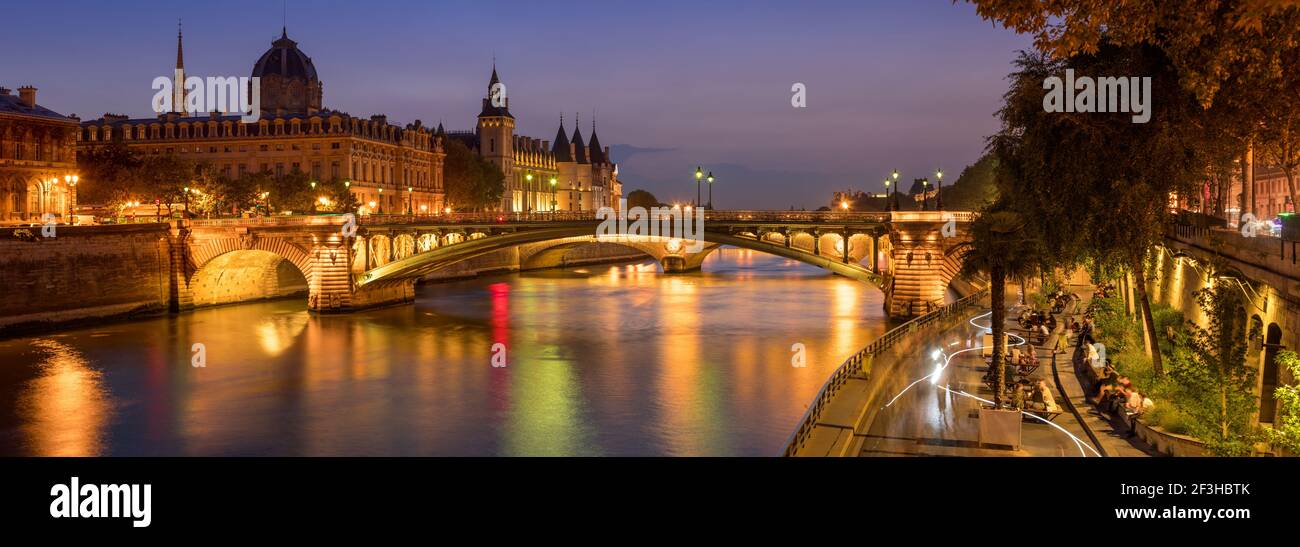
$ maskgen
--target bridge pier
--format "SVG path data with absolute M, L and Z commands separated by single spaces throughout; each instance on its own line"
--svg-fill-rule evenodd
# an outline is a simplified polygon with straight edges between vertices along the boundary
M 900 211 L 892 213 L 889 231 L 891 248 L 888 260 L 892 282 L 886 292 L 885 308 L 890 317 L 903 318 L 924 314 L 944 304 L 949 284 L 960 270 L 959 245 L 966 240 L 965 221 L 953 223 L 962 229 L 945 230 L 946 223 L 956 220 L 955 213 L 936 211 Z

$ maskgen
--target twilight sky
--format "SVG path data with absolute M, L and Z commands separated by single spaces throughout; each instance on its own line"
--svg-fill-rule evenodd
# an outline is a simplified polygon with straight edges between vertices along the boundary
M 941 0 L 716 0 L 635 2 L 444 0 L 288 0 L 288 33 L 313 60 L 324 85 L 325 106 L 357 115 L 387 114 L 391 123 L 442 122 L 449 129 L 471 129 L 486 87 L 494 53 L 521 134 L 552 140 L 562 111 L 569 131 L 578 112 L 587 138 L 594 111 L 603 144 L 613 146 L 626 191 L 646 187 L 664 201 L 693 199 L 695 165 L 711 169 L 717 178 L 714 200 L 718 208 L 815 208 L 828 203 L 835 189 L 883 190 L 882 178 L 896 167 L 908 181 L 943 166 L 953 177 L 981 154 L 985 137 L 997 129 L 995 113 L 1017 50 L 1029 48 L 1029 40 L 981 20 L 970 5 Z M 281 0 L 201 2 L 53 0 L 10 3 L 0 24 L 9 52 L 0 58 L 0 85 L 13 89 L 28 84 L 39 87 L 38 103 L 88 120 L 109 112 L 150 117 L 151 79 L 170 74 L 175 58 L 176 19 L 184 18 L 186 71 L 195 76 L 245 76 L 281 30 Z M 794 109 L 790 101 L 795 81 L 807 86 L 807 109 Z

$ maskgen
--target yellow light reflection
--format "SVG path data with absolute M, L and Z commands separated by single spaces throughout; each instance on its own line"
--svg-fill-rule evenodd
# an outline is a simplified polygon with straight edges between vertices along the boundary
M 112 406 L 103 386 L 100 372 L 90 368 L 86 359 L 74 349 L 55 340 L 41 339 L 33 342 L 34 346 L 48 355 L 39 365 L 40 376 L 32 380 L 19 397 L 18 409 L 25 417 L 23 429 L 34 454 L 45 456 L 92 456 L 101 454 L 104 450 L 103 441 L 104 429 L 111 416 Z

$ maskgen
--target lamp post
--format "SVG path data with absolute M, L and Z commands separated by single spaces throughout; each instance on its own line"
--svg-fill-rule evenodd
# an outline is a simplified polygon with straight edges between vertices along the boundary
M 710 170 L 707 176 L 707 180 L 709 187 L 709 199 L 707 209 L 709 210 L 713 210 L 712 199 L 712 185 L 715 179 Z
M 886 188 L 885 199 L 885 211 L 887 212 L 893 210 L 891 203 L 891 182 L 890 178 L 886 177 L 884 181 L 884 184 Z
M 531 213 L 532 211 L 532 206 L 531 197 L 533 176 L 532 172 L 528 172 L 525 177 L 526 183 L 525 192 L 526 212 Z
M 928 178 L 922 178 L 923 192 L 923 204 L 922 211 L 928 211 Z
M 697 182 L 697 198 L 694 205 L 699 205 L 701 200 L 700 195 L 701 186 L 700 188 L 701 181 L 704 175 L 701 167 L 697 166 L 697 170 L 695 173 L 695 178 Z
M 183 188 L 183 193 L 184 197 L 183 202 L 183 206 L 182 219 L 183 219 L 189 216 L 189 197 L 191 188 L 187 186 Z
M 382 195 L 383 191 L 383 188 L 378 188 L 378 201 L 379 205 L 376 209 L 376 214 L 378 214 L 382 208 L 383 199 Z
M 557 183 L 557 178 L 554 176 L 550 176 L 549 183 L 551 187 L 551 211 L 552 213 L 556 212 L 557 205 L 556 201 Z
M 408 209 L 407 214 L 409 215 L 413 214 L 413 187 L 408 187 Z
M 893 182 L 893 210 L 899 210 L 898 195 L 899 190 L 898 189 L 899 172 L 895 169 L 892 174 Z
M 942 179 L 943 173 L 941 168 L 939 168 L 936 173 L 936 177 L 938 182 L 937 186 L 936 197 L 936 210 L 939 211 L 943 210 L 942 199 Z

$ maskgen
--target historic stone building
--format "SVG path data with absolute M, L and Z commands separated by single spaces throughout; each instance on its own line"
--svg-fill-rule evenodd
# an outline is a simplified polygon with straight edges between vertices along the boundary
M 111 114 L 82 124 L 78 146 L 87 150 L 119 139 L 129 147 L 150 154 L 174 153 L 183 158 L 211 164 L 220 172 L 233 178 L 248 172 L 269 172 L 279 177 L 296 169 L 319 181 L 344 180 L 361 204 L 361 214 L 434 213 L 445 208 L 442 173 L 443 149 L 432 130 L 418 122 L 401 126 L 389 123 L 385 116 L 355 117 L 345 112 L 322 108 L 323 86 L 311 59 L 284 32 L 256 62 L 251 75 L 260 78 L 262 119 L 253 123 L 241 123 L 238 115 L 174 112 L 137 120 Z M 183 56 L 178 35 L 176 105 L 184 105 Z
M 460 140 L 482 157 L 497 165 L 505 176 L 505 188 L 500 209 L 511 212 L 560 211 L 592 211 L 603 206 L 617 207 L 622 194 L 622 186 L 618 179 L 618 167 L 610 157 L 610 150 L 601 146 L 593 120 L 591 142 L 584 141 L 576 120 L 572 137 L 568 136 L 562 117 L 554 142 L 515 134 L 515 119 L 509 110 L 509 97 L 506 93 L 494 102 L 493 93 L 501 82 L 494 65 L 475 131 L 460 131 L 444 132 L 439 125 L 439 133 Z
M 18 89 L 17 97 L 8 88 L 0 87 L 0 224 L 42 221 L 46 213 L 51 213 L 58 222 L 69 222 L 71 213 L 76 206 L 76 177 L 75 146 L 78 126 L 76 118 L 64 116 L 37 104 L 36 100 L 37 88 L 27 86 Z

